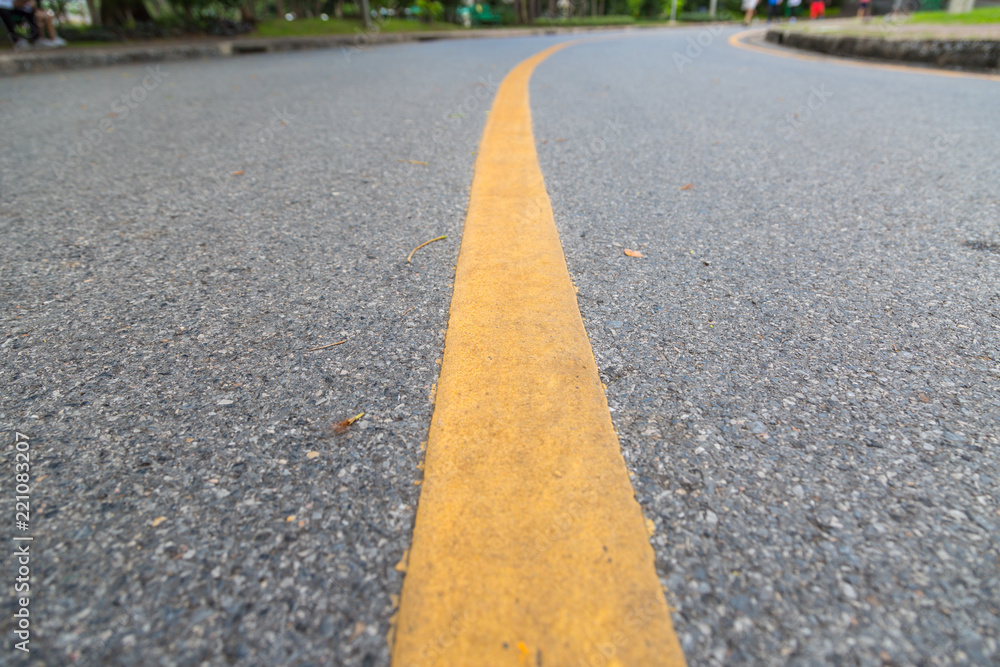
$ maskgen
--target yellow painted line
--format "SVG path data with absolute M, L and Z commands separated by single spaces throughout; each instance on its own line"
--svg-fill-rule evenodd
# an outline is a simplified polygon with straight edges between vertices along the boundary
M 682 666 L 685 662 L 654 565 L 646 524 L 633 492 L 570 279 L 536 153 L 528 96 L 530 76 L 537 65 L 567 44 L 559 44 L 514 67 L 499 88 L 481 140 L 458 263 L 445 348 L 425 462 L 425 473 L 394 638 L 393 662 L 397 667 L 448 666 Z
M 830 63 L 846 66 L 947 77 L 1000 81 L 1000 76 L 982 73 L 964 72 L 923 67 L 877 63 L 849 58 L 844 56 L 822 55 L 812 55 L 790 50 L 795 47 L 765 47 L 747 43 L 745 39 L 754 34 L 759 34 L 761 30 L 747 30 L 730 36 L 728 41 L 731 46 L 741 49 L 795 60 Z

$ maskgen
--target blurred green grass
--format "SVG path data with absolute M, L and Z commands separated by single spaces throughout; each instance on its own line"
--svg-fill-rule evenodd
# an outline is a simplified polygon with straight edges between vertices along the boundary
M 331 17 L 327 22 L 319 18 L 307 18 L 288 21 L 282 18 L 267 19 L 258 23 L 255 31 L 248 36 L 259 37 L 285 37 L 318 36 L 334 34 L 352 34 L 356 32 L 365 33 L 361 19 L 338 19 Z M 373 22 L 371 32 L 413 32 L 455 30 L 461 28 L 456 24 L 441 22 L 428 23 L 417 20 L 402 18 L 390 18 Z
M 987 7 L 976 9 L 969 13 L 961 14 L 951 14 L 947 12 L 917 12 L 910 18 L 909 22 L 916 23 L 950 24 L 977 24 L 1000 23 L 1000 7 Z

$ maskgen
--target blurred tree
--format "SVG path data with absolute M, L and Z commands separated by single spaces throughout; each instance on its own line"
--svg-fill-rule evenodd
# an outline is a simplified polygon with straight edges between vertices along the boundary
M 142 0 L 101 0 L 99 14 L 102 24 L 111 27 L 127 27 L 138 22 L 144 23 L 152 21 L 152 17 Z
M 93 26 L 100 27 L 102 24 L 100 13 L 95 0 L 86 0 L 87 9 Z

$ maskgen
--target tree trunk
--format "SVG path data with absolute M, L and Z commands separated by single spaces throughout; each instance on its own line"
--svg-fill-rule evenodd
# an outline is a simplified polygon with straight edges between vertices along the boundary
M 252 24 L 256 24 L 255 4 L 256 6 L 255 0 L 245 0 L 244 4 L 240 8 L 242 22 Z
M 334 7 L 334 16 L 338 19 L 343 19 L 343 4 L 344 4 L 343 0 L 336 0 Z
M 127 27 L 132 21 L 139 22 L 150 22 L 152 18 L 142 0 L 102 0 L 100 4 L 100 11 L 101 21 L 104 26 Z
M 371 18 L 369 4 L 369 0 L 360 0 L 360 9 L 362 14 L 362 18 L 365 30 L 369 30 L 371 27 Z
M 96 27 L 100 27 L 102 25 L 101 16 L 96 6 L 96 0 L 86 0 L 86 3 L 91 20 L 91 24 Z

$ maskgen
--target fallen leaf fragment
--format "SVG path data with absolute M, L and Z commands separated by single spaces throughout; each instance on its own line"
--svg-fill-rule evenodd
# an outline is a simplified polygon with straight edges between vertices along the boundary
M 691 183 L 690 183 L 680 187 L 680 190 L 689 190 L 693 188 L 693 184 Z
M 655 534 L 656 530 L 656 526 L 654 522 L 650 518 L 646 517 L 645 520 L 645 524 L 648 534 L 651 538 Z
M 354 423 L 366 414 L 362 412 L 357 415 L 353 417 L 344 420 L 338 423 L 334 426 L 334 430 L 337 434 L 341 434 L 346 433 L 347 429 Z
M 311 451 L 306 454 L 306 458 L 309 459 L 314 459 L 318 457 L 320 452 L 316 451 Z
M 447 239 L 447 235 L 442 235 L 442 236 L 431 239 L 419 245 L 412 250 L 409 254 L 406 261 L 410 263 L 412 257 L 416 251 L 425 246 L 429 244 L 438 241 Z
M 416 165 L 429 166 L 428 162 L 415 160 L 410 160 L 398 159 L 398 162 L 412 164 Z
M 362 634 L 366 628 L 365 624 L 359 621 L 355 623 L 352 633 L 348 641 L 349 643 L 354 641 L 356 638 Z
M 166 521 L 166 517 L 164 516 L 159 516 L 152 521 L 151 524 L 154 528 Z
M 246 172 L 243 170 L 232 171 L 232 175 L 236 176 L 240 176 L 244 174 Z
M 295 515 L 288 515 L 290 516 L 286 517 L 286 522 L 290 522 L 288 523 L 295 521 L 296 518 Z
M 526 658 L 530 655 L 530 651 L 525 643 L 522 641 L 517 643 L 517 647 L 521 654 L 520 657 L 520 661 L 523 663 Z
M 624 254 L 630 257 L 637 258 L 641 258 L 644 256 L 641 252 L 629 249 L 624 249 Z

